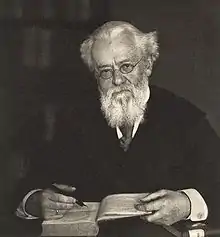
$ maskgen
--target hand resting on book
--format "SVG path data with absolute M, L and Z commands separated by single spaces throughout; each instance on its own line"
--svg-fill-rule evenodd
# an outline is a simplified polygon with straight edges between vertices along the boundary
M 26 204 L 26 211 L 30 214 L 34 216 L 39 217 L 45 220 L 62 218 L 64 214 L 74 207 L 76 200 L 76 199 L 72 197 L 72 192 L 74 192 L 75 188 L 70 186 L 64 185 L 56 184 L 54 185 L 58 185 L 58 188 L 65 191 L 70 193 L 70 196 L 63 195 L 57 191 L 53 191 L 55 190 L 49 188 L 44 190 L 39 191 L 30 196 Z
M 171 225 L 174 223 L 187 218 L 190 214 L 191 203 L 188 197 L 185 193 L 179 191 L 161 190 L 156 192 L 155 192 L 148 195 L 140 200 L 140 203 L 135 207 L 139 210 L 146 211 L 150 211 L 153 213 L 142 217 L 140 217 L 148 222 L 150 222 L 162 225 Z

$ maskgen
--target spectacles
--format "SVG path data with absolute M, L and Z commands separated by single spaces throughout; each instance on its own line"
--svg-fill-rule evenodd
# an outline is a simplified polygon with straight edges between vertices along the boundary
M 134 64 L 130 63 L 124 63 L 120 66 L 118 70 L 123 74 L 128 74 L 132 72 L 138 64 L 142 61 L 143 57 Z M 98 77 L 103 78 L 101 79 L 107 80 L 113 77 L 114 73 L 115 73 L 116 69 L 110 68 L 105 68 L 107 69 L 100 70 L 98 73 Z

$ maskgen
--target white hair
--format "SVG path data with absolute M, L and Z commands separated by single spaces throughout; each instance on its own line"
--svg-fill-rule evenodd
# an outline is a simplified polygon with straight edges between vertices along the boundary
M 111 21 L 106 23 L 98 28 L 85 40 L 83 42 L 80 47 L 81 57 L 83 61 L 89 68 L 92 72 L 94 69 L 94 63 L 92 57 L 92 48 L 95 41 L 99 39 L 107 39 L 110 37 L 114 37 L 121 33 L 122 32 L 124 32 L 133 36 L 138 47 L 143 50 L 143 55 L 147 55 L 145 56 L 153 62 L 158 58 L 159 54 L 158 50 L 159 48 L 157 40 L 157 33 L 156 31 L 148 33 L 144 33 L 129 23 L 128 22 L 118 21 Z

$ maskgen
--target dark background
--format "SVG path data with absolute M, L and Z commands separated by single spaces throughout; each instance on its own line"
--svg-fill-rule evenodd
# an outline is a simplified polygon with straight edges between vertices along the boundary
M 220 101 L 220 71 L 219 67 L 220 41 L 220 2 L 217 0 L 189 0 L 183 1 L 167 0 L 163 1 L 161 0 L 149 1 L 139 0 L 133 1 L 119 0 L 111 1 L 111 19 L 117 19 L 128 20 L 144 31 L 148 31 L 155 29 L 159 31 L 160 49 L 160 58 L 158 66 L 153 75 L 153 83 L 169 89 L 190 100 L 200 108 L 208 113 L 211 123 L 219 135 L 220 133 L 220 111 L 219 107 Z
M 211 124 L 220 136 L 220 70 L 218 66 L 218 57 L 220 53 L 220 19 L 219 15 L 220 9 L 220 2 L 216 0 L 137 0 L 133 1 L 123 0 L 14 0 L 1 0 L 0 4 L 0 67 L 1 71 L 0 88 L 0 108 L 2 112 L 0 119 L 0 142 L 1 150 L 0 171 L 3 178 L 0 180 L 3 202 L 9 199 L 14 186 L 19 178 L 24 174 L 25 164 L 18 151 L 12 149 L 12 141 L 19 128 L 24 128 L 28 118 L 40 109 L 46 110 L 48 123 L 53 122 L 53 114 L 58 106 L 70 103 L 79 106 L 93 93 L 95 86 L 95 81 L 89 76 L 89 72 L 80 60 L 79 47 L 82 40 L 95 28 L 108 20 L 124 20 L 133 23 L 136 27 L 145 32 L 157 30 L 160 44 L 160 56 L 151 79 L 152 83 L 168 89 L 189 100 L 207 113 Z

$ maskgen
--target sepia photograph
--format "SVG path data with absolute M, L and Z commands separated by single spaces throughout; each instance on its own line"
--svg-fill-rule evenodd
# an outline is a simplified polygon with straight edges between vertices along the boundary
M 215 0 L 26 0 L 0 0 L 0 58 L 1 78 L 0 83 L 1 111 L 0 204 L 0 237 L 79 237 L 199 237 L 220 236 L 220 65 L 220 1 Z

